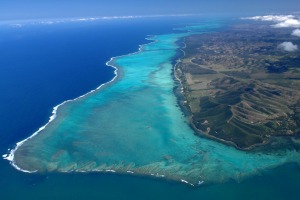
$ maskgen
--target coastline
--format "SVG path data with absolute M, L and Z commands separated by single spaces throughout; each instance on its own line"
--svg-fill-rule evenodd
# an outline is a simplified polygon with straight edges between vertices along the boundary
M 96 88 L 80 96 L 73 99 L 67 100 L 53 107 L 52 114 L 49 118 L 48 122 L 31 135 L 23 140 L 17 143 L 12 149 L 8 149 L 8 153 L 2 156 L 4 160 L 8 160 L 11 166 L 12 166 L 19 171 L 26 173 L 40 173 L 40 171 L 38 170 L 31 171 L 23 169 L 16 164 L 14 155 L 17 150 L 25 143 L 36 136 L 50 124 L 55 120 L 61 107 L 66 104 L 88 96 L 89 95 L 104 89 L 122 78 L 124 74 L 121 66 L 116 63 L 116 59 L 131 55 L 137 54 L 144 51 L 147 51 L 146 46 L 153 43 L 159 42 L 158 35 L 148 35 L 145 39 L 149 41 L 149 43 L 139 45 L 138 51 L 131 53 L 113 57 L 108 61 L 106 62 L 106 66 L 114 68 L 114 72 L 115 76 L 111 80 L 107 82 L 102 84 Z M 102 168 L 98 168 L 90 170 L 87 170 L 83 168 L 79 169 L 70 169 L 70 171 L 60 170 L 59 173 L 99 173 L 108 174 L 110 173 L 115 174 L 144 177 L 158 179 L 166 181 L 181 183 L 192 187 L 196 187 L 202 185 L 205 181 L 200 179 L 195 182 L 191 180 L 187 179 L 183 177 L 178 177 L 166 174 L 162 174 L 161 172 L 145 172 L 143 167 L 133 170 L 120 167 L 116 166 L 109 166 Z M 169 69 L 173 71 L 174 64 L 173 63 L 174 61 L 171 57 L 170 62 L 173 68 Z M 180 41 L 185 36 L 180 36 L 176 42 Z M 177 53 L 173 58 L 178 58 Z M 179 46 L 177 50 L 181 49 Z
M 268 163 L 268 159 L 263 158 L 262 163 L 258 162 L 257 166 L 247 165 L 247 163 L 252 162 L 253 158 L 252 156 L 246 156 L 244 161 L 245 165 L 241 166 L 231 159 L 236 158 L 243 160 L 245 154 L 241 151 L 237 151 L 233 148 L 214 141 L 204 138 L 197 137 L 195 132 L 189 125 L 186 118 L 179 107 L 178 100 L 174 94 L 174 90 L 180 90 L 178 83 L 174 81 L 175 69 L 174 61 L 179 58 L 178 57 L 182 55 L 176 52 L 182 51 L 179 44 L 188 34 L 177 35 L 176 34 L 171 41 L 174 48 L 172 48 L 172 53 L 166 60 L 166 57 L 158 63 L 148 65 L 152 66 L 150 74 L 159 67 L 161 63 L 166 63 L 160 72 L 160 76 L 153 76 L 156 81 L 154 85 L 162 83 L 173 87 L 166 87 L 167 91 L 161 90 L 163 94 L 167 94 L 165 103 L 159 105 L 166 105 L 170 110 L 167 111 L 169 117 L 173 117 L 171 122 L 180 126 L 173 128 L 175 126 L 170 125 L 169 121 L 160 121 L 159 123 L 168 125 L 167 130 L 168 138 L 165 138 L 161 135 L 162 131 L 155 132 L 161 136 L 159 138 L 149 138 L 153 140 L 136 140 L 137 144 L 140 145 L 142 141 L 148 141 L 149 146 L 153 147 L 153 152 L 146 150 L 146 152 L 150 152 L 149 156 L 150 160 L 140 161 L 139 159 L 143 158 L 145 154 L 137 153 L 137 159 L 126 162 L 126 157 L 124 159 L 125 162 L 118 162 L 123 160 L 122 156 L 124 151 L 119 151 L 119 149 L 111 155 L 118 155 L 111 161 L 105 161 L 106 157 L 99 157 L 99 160 L 95 161 L 93 160 L 97 157 L 89 157 L 81 164 L 77 165 L 77 163 L 66 160 L 67 164 L 60 167 L 55 166 L 51 169 L 35 168 L 35 162 L 28 169 L 33 170 L 38 169 L 37 173 L 41 173 L 45 172 L 50 174 L 54 172 L 63 173 L 106 173 L 127 174 L 133 174 L 142 177 L 165 178 L 163 180 L 179 182 L 193 186 L 201 185 L 205 180 L 205 185 L 212 183 L 217 183 L 233 179 L 239 181 L 254 174 L 253 168 L 254 166 L 255 172 L 258 170 L 263 170 L 270 167 Z M 118 69 L 116 77 L 108 83 L 115 83 L 112 87 L 123 81 L 117 83 L 113 82 L 123 77 L 122 70 L 126 71 L 126 62 L 120 62 L 115 59 L 123 56 L 111 58 L 107 63 L 108 66 L 112 66 Z M 126 109 L 128 104 L 132 110 L 139 108 L 143 108 L 142 111 L 148 113 L 144 111 L 151 111 L 153 107 L 150 106 L 146 106 L 147 110 L 143 109 L 145 108 L 144 103 L 138 107 L 133 103 L 123 104 Z M 135 133 L 139 133 L 145 125 L 145 119 L 149 118 L 146 116 L 141 120 L 142 126 L 136 126 L 138 132 L 133 132 L 132 138 L 128 139 L 131 141 L 135 139 Z M 149 44 L 140 45 L 139 51 L 125 55 L 124 56 L 136 54 L 144 50 L 150 52 L 157 48 L 142 48 Z M 146 90 L 148 94 L 144 93 L 141 97 L 146 96 L 146 99 L 152 101 L 156 96 L 147 95 L 156 93 L 152 91 Z M 120 110 L 120 106 L 115 106 L 116 109 L 112 110 L 107 110 L 111 113 L 115 113 L 121 111 L 120 113 L 127 113 L 126 110 Z M 110 147 L 114 147 L 119 139 L 120 131 L 115 132 L 116 140 L 113 140 Z M 155 42 L 166 41 L 158 36 L 157 37 L 154 36 L 147 39 Z M 140 70 L 135 70 L 136 74 L 131 78 L 134 80 L 138 77 L 143 77 Z M 234 155 L 228 158 L 222 155 L 226 149 L 229 151 L 229 155 Z M 156 112 L 153 118 L 153 122 L 157 123 L 157 115 L 161 112 Z M 15 165 L 18 167 L 16 163 L 18 163 L 18 151 L 15 157 L 11 162 L 16 161 Z M 131 132 L 125 130 L 123 136 L 127 138 Z M 27 143 L 23 142 L 21 145 L 25 143 L 24 148 L 36 140 L 32 140 Z M 127 124 L 123 124 L 121 132 L 131 121 L 126 120 Z M 235 174 L 237 169 L 242 173 L 244 169 L 246 174 Z M 58 113 L 57 118 L 69 119 Z M 105 115 L 105 119 L 112 119 L 113 115 Z M 108 129 L 102 129 L 110 133 L 111 126 L 107 126 Z M 57 134 L 57 141 L 62 140 L 61 135 Z M 124 155 L 129 156 L 136 154 L 129 154 L 134 151 L 129 151 L 128 155 L 127 151 Z M 106 140 L 92 140 L 97 142 L 98 146 L 101 142 Z M 159 141 L 168 141 L 168 143 L 159 143 L 157 139 L 162 139 Z M 130 102 L 137 102 L 141 99 L 136 97 L 135 101 L 127 101 Z M 40 143 L 40 148 L 47 148 L 43 146 L 46 143 Z M 223 177 L 218 176 L 219 172 L 224 172 Z M 148 72 L 145 76 L 151 80 L 152 80 Z M 145 61 L 145 59 L 140 59 L 139 65 Z M 40 160 L 37 159 L 38 163 L 42 161 L 44 157 L 35 157 L 38 158 L 43 158 Z M 114 134 L 108 134 L 109 138 L 113 138 Z M 91 153 L 93 156 L 96 149 L 92 149 Z M 46 135 L 53 133 L 46 130 Z M 110 84 L 106 84 L 100 88 L 102 89 Z M 100 149 L 99 151 L 101 154 L 106 152 Z M 156 143 L 161 145 L 157 147 L 153 146 Z M 216 165 L 216 168 L 211 168 L 210 165 Z M 158 149 L 162 149 L 160 153 L 156 153 Z M 25 159 L 24 160 L 26 164 L 26 156 L 19 160 Z M 284 161 L 279 158 L 278 161 L 280 163 Z M 152 56 L 146 57 L 150 59 L 154 57 L 151 53 Z M 132 67 L 138 66 L 133 62 Z M 262 159 L 258 154 L 257 160 Z M 166 79 L 166 83 L 159 81 Z M 123 120 L 128 116 L 121 116 Z M 60 159 L 58 162 L 64 161 L 66 159 Z M 124 140 L 120 140 L 119 143 L 124 143 Z M 52 162 L 45 161 L 46 165 Z M 122 92 L 128 93 L 128 89 Z M 59 106 L 57 106 L 55 114 L 56 114 Z M 109 154 L 111 148 L 107 148 Z M 40 149 L 34 149 L 38 153 Z M 58 149 L 57 148 L 53 148 L 54 152 Z M 13 153 L 18 149 L 14 148 Z M 81 96 L 83 97 L 89 95 L 87 94 Z M 163 101 L 158 101 L 155 103 L 160 103 Z M 83 121 L 77 121 L 77 123 L 81 123 Z M 45 137 L 41 133 L 40 137 Z M 224 165 L 219 164 L 223 161 Z M 231 171 L 227 171 L 231 169 L 236 169 Z M 60 109 L 64 110 L 65 106 Z M 100 91 L 98 95 L 102 95 Z M 149 127 L 145 127 L 150 131 Z M 132 147 L 131 143 L 127 143 Z M 23 148 L 21 148 L 20 152 L 22 152 Z M 19 166 L 23 166 L 21 162 Z M 57 120 L 52 123 L 55 124 Z M 182 151 L 185 153 L 181 155 Z M 145 104 L 148 105 L 154 105 L 152 104 Z M 156 157 L 151 157 L 153 155 Z
M 147 45 L 160 41 L 156 39 L 157 35 L 152 35 L 145 38 L 151 42 L 145 44 L 139 45 L 138 51 L 131 53 L 119 56 L 113 57 L 108 61 L 106 62 L 106 66 L 114 68 L 114 72 L 115 76 L 111 80 L 107 82 L 102 84 L 96 88 L 76 98 L 69 100 L 64 101 L 53 108 L 52 114 L 49 118 L 49 121 L 30 136 L 19 142 L 17 142 L 15 147 L 11 149 L 8 149 L 9 153 L 2 155 L 3 159 L 8 160 L 13 167 L 19 171 L 27 173 L 39 173 L 38 170 L 31 171 L 25 170 L 18 166 L 15 162 L 14 155 L 18 148 L 22 146 L 25 142 L 31 139 L 37 135 L 43 130 L 54 120 L 55 120 L 60 107 L 70 102 L 86 97 L 91 94 L 99 91 L 114 83 L 123 77 L 122 67 L 118 66 L 115 61 L 117 59 L 125 56 L 137 54 L 143 51 L 148 51 L 143 48 Z M 93 172 L 102 173 L 114 173 L 122 175 L 135 175 L 142 177 L 146 177 L 158 179 L 164 178 L 164 181 L 179 182 L 187 185 L 192 187 L 202 185 L 204 182 L 204 180 L 198 180 L 197 182 L 193 182 L 190 180 L 181 178 L 177 178 L 172 176 L 161 174 L 160 172 L 156 173 L 153 172 L 145 173 L 143 168 L 138 168 L 134 171 L 120 168 L 116 167 L 112 167 L 104 169 L 91 169 L 93 170 L 78 169 L 67 171 L 62 170 L 57 172 L 70 173 L 70 172 L 81 173 L 95 173 Z M 179 41 L 184 37 L 179 37 L 177 42 Z M 172 69 L 174 66 L 172 63 Z M 177 55 L 174 57 L 178 58 Z
M 28 137 L 21 141 L 16 143 L 15 147 L 12 149 L 6 154 L 2 155 L 2 158 L 9 161 L 12 166 L 18 170 L 24 172 L 29 173 L 33 173 L 38 171 L 30 171 L 24 170 L 17 166 L 14 161 L 14 154 L 20 146 L 28 140 L 29 140 L 34 137 L 47 127 L 48 123 L 49 124 L 56 118 L 59 107 L 69 102 L 75 101 L 88 95 L 103 88 L 109 84 L 114 82 L 114 81 L 118 79 L 119 75 L 118 74 L 119 69 L 110 63 L 113 62 L 116 57 L 112 57 L 107 63 L 106 61 L 106 66 L 107 66 L 111 67 L 115 69 L 114 72 L 115 76 L 111 80 L 107 82 L 102 84 L 95 89 L 92 90 L 74 99 L 64 101 L 54 107 L 53 106 L 52 114 L 49 118 L 49 121 L 44 125 L 38 129 L 38 130 Z
M 24 170 L 14 163 L 14 155 L 18 148 L 24 144 L 24 143 L 37 135 L 43 130 L 56 118 L 58 109 L 65 104 L 69 102 L 72 102 L 85 97 L 95 92 L 97 92 L 102 89 L 104 89 L 111 84 L 122 78 L 123 75 L 121 67 L 118 66 L 115 62 L 115 60 L 122 57 L 139 53 L 143 51 L 144 46 L 157 42 L 156 37 L 156 35 L 151 36 L 149 35 L 144 39 L 150 41 L 152 41 L 151 42 L 139 45 L 139 46 L 138 50 L 132 53 L 126 54 L 119 56 L 115 56 L 110 58 L 110 60 L 105 63 L 106 66 L 114 68 L 114 77 L 109 81 L 100 85 L 95 89 L 93 89 L 88 92 L 73 99 L 66 100 L 59 104 L 53 107 L 51 114 L 52 114 L 49 118 L 48 122 L 28 137 L 16 143 L 14 148 L 8 149 L 7 153 L 2 155 L 3 160 L 8 160 L 11 165 L 16 169 L 23 172 L 28 173 L 33 173 L 37 172 L 37 170 L 33 171 Z
M 190 109 L 189 104 L 184 94 L 185 86 L 180 78 L 180 74 L 183 74 L 182 70 L 181 70 L 179 65 L 182 61 L 182 58 L 184 58 L 186 54 L 184 50 L 187 46 L 185 42 L 186 38 L 187 37 L 183 37 L 181 43 L 183 43 L 183 47 L 181 47 L 177 50 L 179 50 L 184 54 L 178 59 L 176 59 L 176 64 L 175 62 L 173 73 L 174 71 L 174 80 L 178 82 L 178 89 L 174 93 L 178 101 L 178 103 L 182 111 L 185 115 L 187 119 L 188 123 L 188 124 L 194 131 L 196 136 L 204 137 L 223 144 L 236 148 L 237 150 L 248 151 L 254 150 L 257 147 L 265 146 L 265 145 L 269 144 L 270 140 L 262 142 L 264 143 L 255 144 L 245 148 L 241 148 L 237 146 L 234 142 L 228 141 L 214 136 L 207 134 L 200 130 L 196 128 L 196 127 L 193 122 L 192 117 L 193 119 L 193 114 Z

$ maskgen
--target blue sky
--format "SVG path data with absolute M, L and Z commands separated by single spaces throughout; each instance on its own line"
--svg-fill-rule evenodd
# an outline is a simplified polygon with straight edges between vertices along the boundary
M 300 0 L 146 0 L 148 1 L 142 0 L 0 0 L 0 20 L 19 19 L 53 18 L 70 17 L 82 17 L 105 16 L 141 15 L 170 14 L 205 14 L 209 13 L 220 14 L 263 14 L 288 13 L 300 11 Z

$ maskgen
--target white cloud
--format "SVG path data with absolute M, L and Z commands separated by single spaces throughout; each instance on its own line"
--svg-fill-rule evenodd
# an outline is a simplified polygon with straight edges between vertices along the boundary
M 273 26 L 273 27 L 278 28 L 287 28 L 289 27 L 296 28 L 300 27 L 300 20 L 296 19 L 288 19 L 286 20 L 281 22 L 274 25 Z
M 15 24 L 9 24 L 10 26 L 15 27 L 21 27 L 25 25 L 48 25 L 64 23 L 73 22 L 82 22 L 100 20 L 107 20 L 124 19 L 128 19 L 145 18 L 172 17 L 178 17 L 193 16 L 193 14 L 174 14 L 172 15 L 146 15 L 140 16 L 142 15 L 130 16 L 104 16 L 100 17 L 80 18 L 75 18 L 55 19 L 38 20 L 40 19 L 33 20 L 23 21 L 21 23 Z
M 293 44 L 292 42 L 284 42 L 280 44 L 279 43 L 278 48 L 283 50 L 286 51 L 290 52 L 298 50 L 298 46 Z
M 24 26 L 25 25 L 19 24 L 11 24 L 12 27 L 16 28 L 20 28 Z
M 272 25 L 273 27 L 278 28 L 286 28 L 290 27 L 292 28 L 296 28 L 300 27 L 300 19 L 293 15 L 268 15 L 264 16 L 257 16 L 245 18 L 241 18 L 244 19 L 257 20 L 266 21 L 270 21 L 275 23 L 277 24 Z
M 258 20 L 265 21 L 274 21 L 279 22 L 284 21 L 289 19 L 293 19 L 296 17 L 293 15 L 268 15 L 264 16 L 257 16 L 245 18 L 242 19 Z
M 293 31 L 292 34 L 294 36 L 300 37 L 300 29 L 297 29 Z

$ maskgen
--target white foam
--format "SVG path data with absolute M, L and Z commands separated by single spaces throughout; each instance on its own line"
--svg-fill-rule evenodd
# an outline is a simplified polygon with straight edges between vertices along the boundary
M 183 179 L 181 179 L 181 182 L 187 184 L 191 186 L 194 186 L 194 184 L 190 183 L 187 181 Z
M 189 184 L 189 182 L 183 179 L 181 179 L 181 182 L 188 184 Z
M 204 183 L 204 181 L 198 181 L 198 185 L 200 185 Z
M 113 170 L 104 170 L 107 172 L 111 172 L 115 173 L 117 171 Z
M 83 170 L 74 170 L 77 172 L 81 173 L 85 173 L 87 171 Z M 68 172 L 67 170 L 66 172 Z
M 16 142 L 16 147 L 10 150 L 11 149 L 8 149 L 9 153 L 4 157 L 3 155 L 2 157 L 10 162 L 10 164 L 18 170 L 23 172 L 32 173 L 36 172 L 38 170 L 34 171 L 30 171 L 22 169 L 15 164 L 14 159 L 14 154 L 15 152 L 23 143 L 37 135 L 39 133 L 46 128 L 46 126 L 52 122 L 56 117 L 57 111 L 59 107 L 69 102 L 71 102 L 77 100 L 86 96 L 98 90 L 104 86 L 105 85 L 114 81 L 118 76 L 117 71 L 119 70 L 115 66 L 108 64 L 116 58 L 114 57 L 112 57 L 106 64 L 106 65 L 114 68 L 115 69 L 114 72 L 115 76 L 111 80 L 107 82 L 102 84 L 95 89 L 87 93 L 76 98 L 71 100 L 67 100 L 58 105 L 53 108 L 52 114 L 49 118 L 49 120 L 45 125 L 41 127 L 29 137 L 17 143 Z
M 73 99 L 69 100 L 67 100 L 58 105 L 53 108 L 52 114 L 49 118 L 49 120 L 45 125 L 41 127 L 29 137 L 17 143 L 16 142 L 16 147 L 12 149 L 8 149 L 9 153 L 4 157 L 3 155 L 3 158 L 9 161 L 12 166 L 18 170 L 23 172 L 32 173 L 37 172 L 37 170 L 35 171 L 30 171 L 22 169 L 15 164 L 14 159 L 14 154 L 17 149 L 24 143 L 28 140 L 29 140 L 38 134 L 47 127 L 47 125 L 51 123 L 57 116 L 57 112 L 59 107 L 69 102 L 75 101 L 88 95 L 100 89 L 107 84 L 114 82 L 118 77 L 118 69 L 117 67 L 112 64 L 114 64 L 113 62 L 114 60 L 125 56 L 138 54 L 139 53 L 143 51 L 144 46 L 149 45 L 158 41 L 155 36 L 149 36 L 145 39 L 153 41 L 145 44 L 139 45 L 138 51 L 131 53 L 119 56 L 113 57 L 108 61 L 106 62 L 106 66 L 108 66 L 114 68 L 114 75 L 115 75 L 111 80 L 107 82 L 102 84 L 95 89 L 92 90 L 85 94 Z M 93 170 L 101 172 L 102 171 L 116 173 L 116 171 L 114 170 Z M 165 175 L 161 175 L 157 173 L 155 176 L 155 174 L 151 174 L 151 176 L 161 177 L 165 177 Z M 85 172 L 87 171 L 81 170 L 76 170 L 76 172 Z M 131 171 L 127 171 L 127 173 L 129 173 L 133 174 L 135 172 Z
M 104 170 L 99 169 L 95 169 L 91 171 L 99 172 L 102 172 Z

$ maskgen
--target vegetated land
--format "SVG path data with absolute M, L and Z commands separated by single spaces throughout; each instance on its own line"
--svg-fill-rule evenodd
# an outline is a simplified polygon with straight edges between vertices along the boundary
M 291 29 L 276 29 L 267 25 L 251 24 L 236 24 L 223 31 L 214 33 L 194 35 L 185 38 L 186 47 L 182 50 L 186 53 L 176 67 L 176 75 L 181 81 L 184 96 L 186 100 L 185 104 L 191 112 L 191 123 L 198 132 L 217 139 L 234 144 L 237 148 L 246 149 L 261 144 L 267 143 L 272 136 L 294 136 L 300 133 L 300 50 L 289 52 L 278 48 L 279 44 L 289 40 L 300 47 L 300 37 L 291 36 Z

